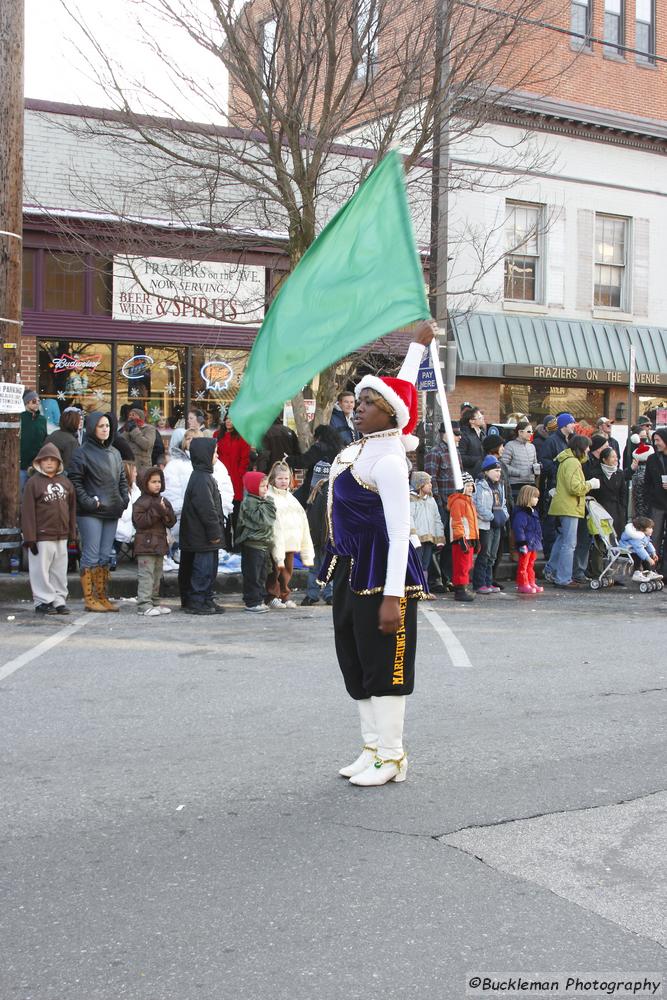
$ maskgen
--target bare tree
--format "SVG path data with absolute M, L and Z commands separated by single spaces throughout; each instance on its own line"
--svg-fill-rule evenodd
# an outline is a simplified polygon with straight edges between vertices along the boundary
M 130 78 L 70 0 L 61 0 L 81 33 L 80 55 L 106 92 L 114 113 L 72 125 L 111 145 L 122 164 L 109 199 L 101 196 L 98 183 L 82 170 L 74 181 L 93 207 L 116 221 L 114 240 L 124 231 L 131 254 L 141 254 L 149 244 L 142 218 L 171 219 L 170 247 L 197 260 L 231 251 L 273 248 L 293 269 L 316 237 L 319 230 L 391 146 L 402 149 L 418 234 L 428 247 L 432 143 L 436 118 L 447 129 L 452 149 L 485 129 L 514 90 L 551 91 L 575 54 L 564 57 L 539 25 L 544 0 L 511 0 L 498 6 L 459 0 L 432 0 L 435 6 L 391 0 L 256 0 L 240 5 L 238 0 L 140 0 L 136 4 L 136 32 L 182 90 L 207 105 L 213 123 L 228 114 L 232 128 L 189 124 L 154 86 Z M 487 168 L 452 167 L 448 180 L 452 189 L 505 183 L 517 166 L 535 166 L 546 154 L 526 135 L 497 153 L 502 170 L 493 178 Z M 229 106 L 216 87 L 184 70 L 154 28 L 156 23 L 224 66 L 229 78 Z M 337 391 L 354 366 L 344 362 L 319 374 L 314 424 L 328 419 Z M 311 434 L 301 393 L 293 401 L 298 433 L 305 443 Z M 489 234 L 469 234 L 484 249 Z M 480 274 L 492 265 L 480 251 Z M 437 43 L 441 45 L 439 72 L 434 72 Z M 562 16 L 551 4 L 551 20 Z M 350 143 L 363 148 L 351 156 Z M 161 113 L 145 114 L 147 105 Z M 473 291 L 479 278 L 469 280 Z

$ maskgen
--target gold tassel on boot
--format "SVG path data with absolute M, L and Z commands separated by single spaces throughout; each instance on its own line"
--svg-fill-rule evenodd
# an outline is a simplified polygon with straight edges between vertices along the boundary
M 84 599 L 85 609 L 92 612 L 106 612 L 106 607 L 97 598 L 93 581 L 93 571 L 91 568 L 81 569 L 80 577 L 83 595 Z
M 116 604 L 109 600 L 108 593 L 110 571 L 106 566 L 97 566 L 92 569 L 93 575 L 93 581 L 98 601 L 102 604 L 105 611 L 110 612 L 118 612 L 119 608 Z

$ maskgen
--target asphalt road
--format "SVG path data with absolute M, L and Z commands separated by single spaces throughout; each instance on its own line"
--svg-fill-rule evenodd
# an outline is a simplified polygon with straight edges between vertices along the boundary
M 142 620 L 126 602 L 119 615 L 73 615 L 72 622 L 36 621 L 28 605 L 0 605 L 1 827 L 0 1000 L 447 1000 L 492 994 L 466 988 L 471 977 L 603 980 L 661 979 L 665 970 L 667 792 L 665 740 L 667 597 L 616 590 L 602 594 L 549 593 L 536 599 L 503 594 L 463 607 L 443 598 L 422 607 L 416 693 L 409 701 L 406 734 L 411 766 L 407 782 L 376 789 L 354 788 L 336 770 L 356 756 L 359 741 L 354 706 L 346 697 L 335 664 L 330 613 L 325 607 L 250 618 L 231 595 L 225 617 L 201 620 L 179 614 Z M 562 996 L 608 996 L 590 989 Z

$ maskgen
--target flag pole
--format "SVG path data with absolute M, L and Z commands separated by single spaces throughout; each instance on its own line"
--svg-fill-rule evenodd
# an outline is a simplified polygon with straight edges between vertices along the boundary
M 429 346 L 431 361 L 435 376 L 438 402 L 441 410 L 450 459 L 454 483 L 456 490 L 462 490 L 463 482 L 456 442 L 454 437 L 450 414 L 443 381 L 437 346 L 438 340 L 434 339 Z

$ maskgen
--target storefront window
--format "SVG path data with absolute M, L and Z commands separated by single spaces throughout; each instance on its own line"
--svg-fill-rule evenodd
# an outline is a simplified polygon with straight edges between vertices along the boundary
M 132 345 L 120 343 L 117 347 L 117 403 L 119 410 L 124 404 L 137 405 L 147 412 L 149 420 L 154 424 L 164 418 L 172 427 L 182 417 L 185 403 L 187 349 L 179 347 L 160 347 L 153 345 L 136 343 Z
M 586 421 L 593 426 L 598 417 L 605 414 L 605 390 L 572 385 L 554 386 L 547 382 L 529 384 L 500 384 L 500 420 L 505 423 L 511 415 L 518 413 L 526 414 L 534 423 L 540 422 L 545 415 L 566 412 L 572 413 L 577 421 Z
M 192 353 L 192 372 L 191 405 L 202 409 L 206 413 L 208 426 L 213 430 L 218 426 L 221 412 L 227 410 L 238 392 L 242 376 L 248 360 L 249 352 L 244 350 L 220 348 L 193 348 Z
M 39 391 L 43 398 L 56 400 L 61 411 L 68 405 L 76 405 L 88 411 L 109 409 L 111 402 L 111 349 L 109 345 L 101 343 L 61 341 L 39 341 Z
M 22 257 L 22 308 L 26 309 L 30 309 L 34 308 L 34 279 L 36 250 L 24 249 Z
M 76 312 L 83 312 L 85 307 L 85 290 L 86 264 L 84 259 L 75 253 L 45 252 L 44 257 L 44 309 L 49 310 Z

